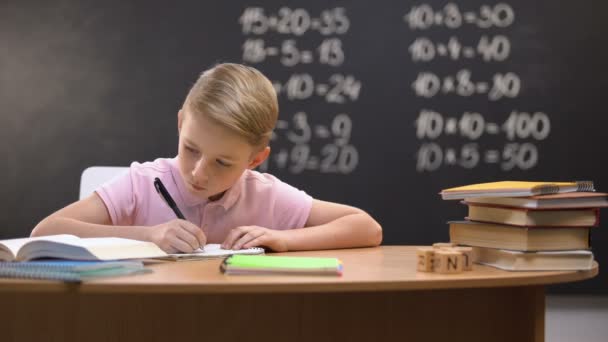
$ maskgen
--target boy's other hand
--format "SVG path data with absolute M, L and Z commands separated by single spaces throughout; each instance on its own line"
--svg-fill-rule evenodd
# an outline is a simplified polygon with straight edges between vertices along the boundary
M 241 226 L 236 228 L 232 229 L 221 246 L 223 248 L 237 250 L 243 248 L 259 247 L 262 246 L 277 252 L 283 252 L 288 251 L 288 248 L 284 231 L 270 229 L 258 226 Z
M 168 253 L 192 253 L 193 251 L 206 244 L 207 239 L 201 228 L 187 221 L 179 219 L 174 219 L 174 220 L 149 228 L 148 240 L 155 243 L 163 250 Z

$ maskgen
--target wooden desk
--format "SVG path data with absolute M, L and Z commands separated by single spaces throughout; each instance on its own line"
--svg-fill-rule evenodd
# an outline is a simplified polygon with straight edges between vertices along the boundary
M 218 271 L 220 259 L 159 264 L 151 266 L 155 272 L 150 274 L 93 281 L 78 285 L 44 281 L 0 280 L 0 327 L 3 341 L 262 341 L 540 341 L 544 340 L 544 285 L 588 279 L 598 274 L 597 264 L 591 271 L 571 272 L 506 272 L 476 264 L 473 271 L 455 275 L 444 275 L 416 272 L 415 246 L 383 246 L 378 248 L 289 253 L 293 255 L 338 257 L 344 261 L 345 271 L 343 277 L 311 276 L 225 276 Z

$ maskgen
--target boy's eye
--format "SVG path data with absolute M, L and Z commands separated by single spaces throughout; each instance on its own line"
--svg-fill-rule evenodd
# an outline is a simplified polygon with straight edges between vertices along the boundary
M 189 152 L 195 154 L 199 152 L 193 148 L 189 147 L 190 146 L 185 146 L 185 149 Z
M 216 162 L 220 165 L 224 167 L 228 167 L 232 165 L 220 159 L 216 159 Z

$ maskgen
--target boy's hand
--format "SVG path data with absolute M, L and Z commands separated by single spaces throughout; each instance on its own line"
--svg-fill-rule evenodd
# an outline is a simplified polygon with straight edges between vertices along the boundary
M 232 229 L 221 246 L 223 249 L 232 249 L 237 250 L 243 248 L 248 248 L 262 246 L 269 248 L 277 252 L 283 252 L 288 251 L 288 248 L 284 231 L 270 229 L 258 226 L 241 226 L 236 228 Z
M 155 243 L 163 250 L 168 253 L 189 253 L 206 244 L 207 239 L 201 228 L 187 221 L 179 219 L 174 219 L 174 220 L 149 228 L 148 240 Z

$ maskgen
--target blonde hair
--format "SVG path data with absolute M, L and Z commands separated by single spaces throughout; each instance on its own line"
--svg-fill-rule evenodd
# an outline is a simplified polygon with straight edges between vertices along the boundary
M 239 64 L 223 63 L 203 72 L 188 93 L 184 105 L 195 115 L 201 115 L 231 130 L 244 138 L 252 147 L 265 147 L 268 143 L 278 117 L 278 104 L 276 92 L 271 83 L 261 72 L 254 68 Z

